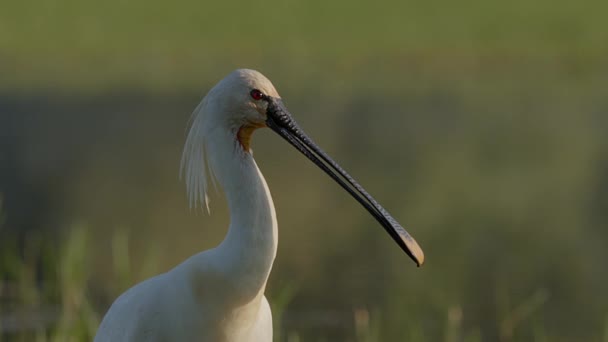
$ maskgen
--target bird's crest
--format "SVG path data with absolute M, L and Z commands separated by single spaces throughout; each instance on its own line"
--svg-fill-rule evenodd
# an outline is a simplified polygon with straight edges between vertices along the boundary
M 217 127 L 229 122 L 223 116 L 232 116 L 246 110 L 256 110 L 251 108 L 252 101 L 249 94 L 251 89 L 258 89 L 268 95 L 279 98 L 278 93 L 270 81 L 257 71 L 249 69 L 237 69 L 214 86 L 195 109 L 191 118 L 189 131 L 182 156 L 180 173 L 185 179 L 191 209 L 203 203 L 209 213 L 209 186 L 210 182 L 217 189 L 213 166 L 213 159 L 209 154 L 210 144 L 215 144 L 211 137 Z M 265 126 L 259 122 L 248 125 L 239 124 L 241 127 L 234 127 L 238 140 L 245 150 L 249 150 L 249 139 L 253 129 Z M 228 117 L 229 120 L 235 117 Z
M 206 96 L 195 109 L 190 120 L 190 127 L 183 151 L 180 168 L 180 178 L 185 177 L 186 185 L 190 208 L 194 208 L 204 204 L 208 213 L 210 212 L 209 205 L 209 182 L 216 188 L 216 178 L 210 165 L 206 149 L 207 126 L 205 121 L 206 117 L 205 109 L 207 98 Z

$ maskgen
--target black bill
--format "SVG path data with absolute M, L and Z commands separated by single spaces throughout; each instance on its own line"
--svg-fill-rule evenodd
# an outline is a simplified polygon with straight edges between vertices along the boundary
M 267 96 L 263 98 L 268 102 L 266 125 L 281 136 L 335 180 L 338 184 L 348 192 L 375 217 L 393 239 L 413 260 L 420 267 L 424 262 L 424 253 L 415 240 L 397 221 L 342 168 L 313 142 L 299 127 L 280 99 Z

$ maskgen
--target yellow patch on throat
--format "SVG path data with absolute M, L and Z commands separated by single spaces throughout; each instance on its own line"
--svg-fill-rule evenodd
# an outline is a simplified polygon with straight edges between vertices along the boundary
M 237 139 L 244 151 L 249 152 L 250 148 L 251 138 L 254 131 L 259 128 L 265 127 L 265 124 L 254 124 L 250 123 L 240 127 L 237 133 Z

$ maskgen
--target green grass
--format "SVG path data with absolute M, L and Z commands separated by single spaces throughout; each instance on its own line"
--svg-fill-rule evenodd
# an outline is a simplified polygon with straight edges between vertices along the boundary
M 576 59 L 585 64 L 602 65 L 607 51 L 608 32 L 603 14 L 608 9 L 605 2 L 597 0 L 574 3 L 567 1 L 513 1 L 505 4 L 474 0 L 459 2 L 390 2 L 379 4 L 360 1 L 326 3 L 322 1 L 251 2 L 241 1 L 227 2 L 186 0 L 175 2 L 151 1 L 109 1 L 101 3 L 63 0 L 61 1 L 7 2 L 0 13 L 0 70 L 3 74 L 2 89 L 18 88 L 27 91 L 38 88 L 68 91 L 82 91 L 128 87 L 168 90 L 196 87 L 213 74 L 213 70 L 243 65 L 309 74 L 324 73 L 325 67 L 346 66 L 385 55 L 403 58 L 414 55 L 426 59 L 444 59 L 458 63 L 458 56 L 491 57 Z

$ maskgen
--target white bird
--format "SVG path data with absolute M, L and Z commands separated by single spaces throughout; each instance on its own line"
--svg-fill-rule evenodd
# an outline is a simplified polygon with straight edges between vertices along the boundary
M 185 174 L 191 207 L 200 202 L 208 206 L 207 192 L 211 183 L 216 181 L 226 194 L 230 212 L 230 226 L 224 241 L 215 248 L 196 254 L 169 271 L 139 283 L 122 294 L 113 304 L 103 319 L 95 338 L 95 342 L 145 341 L 272 342 L 272 320 L 270 307 L 264 292 L 277 250 L 277 222 L 273 203 L 267 184 L 251 154 L 250 141 L 253 131 L 262 127 L 270 127 L 327 173 L 365 207 L 380 223 L 405 252 L 420 266 L 424 260 L 423 252 L 411 236 L 355 181 L 314 143 L 298 126 L 284 106 L 279 95 L 270 81 L 256 70 L 240 69 L 231 73 L 210 90 L 195 110 L 182 158 L 182 170 Z

